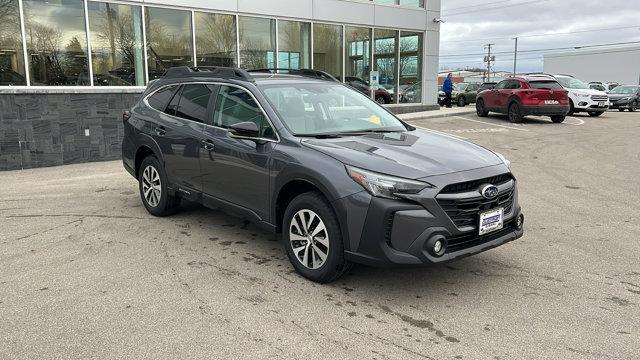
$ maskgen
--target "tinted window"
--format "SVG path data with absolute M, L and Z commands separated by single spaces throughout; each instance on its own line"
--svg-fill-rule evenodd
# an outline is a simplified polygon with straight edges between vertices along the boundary
M 178 85 L 173 85 L 171 86 L 165 87 L 159 90 L 147 99 L 147 101 L 151 107 L 155 109 L 160 111 L 164 111 L 166 105 L 172 97 L 174 92 Z
M 506 87 L 506 89 L 517 89 L 521 88 L 521 85 L 519 81 L 515 80 L 511 80 Z
M 175 111 L 175 115 L 185 119 L 200 122 L 205 122 L 207 107 L 212 91 L 212 85 L 202 84 L 190 84 L 188 85 L 184 85 L 181 93 L 178 107 Z
M 175 116 L 177 115 L 177 110 L 179 106 L 180 98 L 180 93 L 182 92 L 183 88 L 184 87 L 180 87 L 175 93 L 175 94 L 169 103 L 164 111 L 166 113 Z
M 213 115 L 213 124 L 218 127 L 227 128 L 232 125 L 243 122 L 254 122 L 260 130 L 260 137 L 271 138 L 275 138 L 275 135 L 263 113 L 251 95 L 244 90 L 236 87 L 226 86 L 222 86 L 217 96 L 215 111 Z
M 563 88 L 558 82 L 554 81 L 533 81 L 529 82 L 529 87 L 536 89 L 558 90 L 562 90 Z
M 504 80 L 506 81 L 502 81 L 495 86 L 495 89 L 503 89 L 507 88 L 507 83 L 508 85 L 509 81 Z

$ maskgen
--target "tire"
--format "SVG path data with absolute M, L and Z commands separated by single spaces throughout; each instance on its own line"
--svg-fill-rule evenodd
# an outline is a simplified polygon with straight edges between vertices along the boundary
M 488 116 L 489 112 L 485 109 L 484 102 L 485 101 L 481 98 L 478 98 L 476 102 L 476 112 L 478 117 L 484 117 Z
M 140 196 L 144 206 L 150 214 L 160 217 L 169 215 L 174 213 L 180 203 L 180 199 L 174 196 L 170 196 L 168 192 L 168 182 L 164 168 L 160 163 L 155 156 L 148 156 L 142 161 L 138 175 Z M 153 183 L 153 188 L 149 189 L 148 183 Z
M 304 277 L 312 281 L 320 283 L 328 283 L 338 279 L 351 268 L 352 264 L 345 260 L 343 240 L 339 223 L 333 209 L 322 194 L 315 192 L 308 192 L 297 196 L 288 205 L 283 218 L 282 233 L 283 241 L 287 255 L 295 270 Z M 315 237 L 305 235 L 319 231 Z M 322 223 L 325 229 L 319 230 Z M 321 259 L 323 253 L 325 258 Z
M 567 116 L 571 116 L 575 114 L 575 108 L 572 100 L 569 101 L 570 105 L 570 109 L 568 113 L 567 112 Z
M 624 112 L 625 109 L 621 108 L 618 108 L 619 113 L 620 112 Z
M 554 115 L 556 116 L 551 116 L 551 120 L 555 123 L 563 123 L 566 118 L 566 116 L 564 115 Z
M 465 107 L 466 105 L 466 99 L 462 96 L 457 99 L 457 103 L 458 107 Z
M 522 122 L 524 117 L 523 116 L 520 110 L 520 108 L 518 103 L 514 101 L 509 105 L 508 110 L 508 118 L 510 122 L 515 123 L 520 123 Z
M 379 95 L 375 97 L 375 100 L 378 104 L 382 104 L 383 105 L 387 103 L 387 102 L 384 96 Z
M 592 111 L 588 112 L 588 115 L 592 117 L 597 117 L 601 116 L 604 112 L 599 112 Z
M 631 112 L 635 112 L 637 109 L 638 105 L 637 101 L 633 101 L 629 108 L 630 113 Z

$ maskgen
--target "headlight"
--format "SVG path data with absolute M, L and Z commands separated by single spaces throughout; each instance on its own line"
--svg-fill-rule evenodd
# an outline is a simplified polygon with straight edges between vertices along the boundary
M 626 101 L 630 100 L 632 98 L 628 97 L 624 97 L 626 98 L 622 98 L 621 100 Z
M 503 162 L 506 166 L 510 169 L 511 162 L 507 159 L 506 158 L 505 156 L 500 153 L 494 152 Z
M 426 188 L 431 188 L 436 187 L 431 184 L 415 180 L 400 178 L 376 173 L 346 165 L 346 169 L 350 177 L 365 188 L 368 192 L 374 196 L 391 199 L 397 199 L 399 194 L 416 194 Z

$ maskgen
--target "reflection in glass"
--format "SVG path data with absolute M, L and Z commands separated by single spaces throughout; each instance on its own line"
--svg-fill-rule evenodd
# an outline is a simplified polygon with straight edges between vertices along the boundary
M 310 54 L 311 50 L 310 23 L 281 20 L 278 23 L 278 38 L 279 42 L 278 63 L 278 68 L 289 69 L 293 69 L 310 68 Z
M 374 2 L 384 4 L 397 4 L 397 0 L 374 0 Z
M 313 51 L 314 57 L 314 68 L 318 70 L 324 71 L 334 76 L 341 80 L 343 64 L 342 59 L 343 54 L 342 43 L 342 26 L 337 25 L 323 24 L 315 23 L 313 29 L 314 47 Z
M 359 27 L 345 27 L 346 47 L 346 57 L 345 82 L 349 84 L 358 90 L 370 96 L 368 81 L 371 69 L 370 65 L 371 45 L 371 29 Z
M 392 102 L 396 103 L 396 75 L 397 67 L 396 48 L 398 31 L 393 30 L 375 29 L 374 34 L 375 38 L 374 43 L 374 70 L 379 71 L 379 80 L 380 86 L 386 90 L 392 97 Z
M 423 43 L 423 34 L 418 32 L 405 32 L 401 32 L 399 47 L 400 49 L 399 69 L 400 73 L 399 87 L 400 91 L 400 102 L 406 103 L 421 102 L 422 59 Z
M 233 67 L 237 66 L 236 62 L 237 52 L 237 46 L 235 16 L 231 15 L 195 12 L 195 21 L 197 66 L 226 66 Z
M 275 63 L 275 20 L 271 19 L 239 16 L 240 55 L 240 66 L 245 69 L 254 69 L 275 68 Z
M 96 2 L 88 2 L 88 10 L 94 83 L 95 86 L 144 86 L 144 62 L 142 34 L 141 7 L 136 6 Z
M 400 5 L 407 6 L 420 7 L 424 7 L 424 0 L 400 0 Z
M 147 47 L 149 81 L 162 76 L 167 69 L 176 66 L 193 66 L 191 19 L 190 12 L 186 11 L 161 8 L 145 7 Z
M 19 9 L 18 0 L 0 0 L 0 86 L 17 85 L 26 85 L 21 34 L 20 29 Z
M 31 85 L 90 85 L 86 47 L 86 34 L 83 2 L 79 0 L 25 0 L 23 3 L 25 16 L 26 40 L 29 58 Z

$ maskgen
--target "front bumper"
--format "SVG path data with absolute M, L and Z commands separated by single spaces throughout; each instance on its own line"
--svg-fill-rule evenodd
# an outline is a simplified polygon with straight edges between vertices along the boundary
M 558 115 L 566 115 L 570 109 L 569 105 L 556 105 L 534 106 L 530 106 L 524 105 L 522 108 L 523 115 L 553 116 Z
M 612 109 L 616 109 L 620 108 L 627 109 L 630 107 L 631 103 L 631 101 L 627 100 L 620 100 L 614 101 L 612 100 L 611 99 L 609 108 Z
M 610 106 L 609 100 L 595 100 L 588 98 L 579 98 L 578 102 L 574 104 L 574 109 L 578 111 L 606 111 Z M 602 106 L 599 104 L 604 103 Z
M 523 229 L 516 226 L 517 219 L 522 214 L 518 202 L 517 187 L 514 180 L 512 205 L 504 215 L 504 228 L 479 237 L 477 227 L 464 226 L 458 227 L 445 211 L 436 198 L 436 193 L 422 193 L 410 201 L 384 199 L 373 197 L 364 191 L 339 200 L 338 216 L 344 216 L 348 230 L 346 234 L 349 240 L 345 247 L 346 258 L 354 262 L 377 266 L 434 264 L 445 262 L 479 253 L 517 239 L 523 236 Z M 431 249 L 434 239 L 444 239 L 446 246 L 446 252 L 440 256 L 433 255 Z

